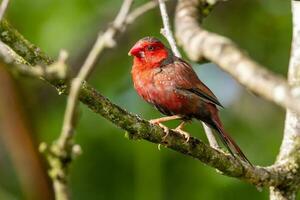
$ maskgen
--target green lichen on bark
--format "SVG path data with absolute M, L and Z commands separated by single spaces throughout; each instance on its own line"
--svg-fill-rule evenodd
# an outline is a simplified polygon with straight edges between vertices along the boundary
M 17 31 L 5 20 L 0 21 L 0 40 L 12 48 L 17 54 L 21 56 L 29 63 L 34 66 L 34 65 L 38 65 L 45 66 L 52 64 L 54 62 L 45 53 L 41 51 L 41 49 L 31 43 L 27 40 Z
M 72 149 L 61 149 L 59 145 L 55 142 L 49 147 L 45 143 L 41 143 L 39 148 L 40 152 L 44 154 L 47 160 L 50 167 L 51 168 L 47 171 L 49 176 L 53 182 L 53 186 L 57 192 L 55 192 L 55 199 L 58 200 L 66 200 L 70 199 L 69 196 L 70 195 L 67 186 L 69 170 L 69 166 L 72 161 L 73 154 Z M 66 151 L 71 151 L 69 152 Z
M 17 54 L 23 58 L 26 62 L 21 64 L 28 64 L 32 66 L 38 65 L 44 67 L 46 67 L 54 62 L 54 60 L 52 59 L 43 52 L 40 48 L 26 40 L 23 35 L 22 35 L 11 25 L 6 20 L 2 20 L 0 23 L 0 40 L 8 46 Z M 50 84 L 54 85 L 59 92 L 60 93 L 66 92 L 67 86 L 66 86 L 64 81 L 57 79 L 50 79 L 52 80 L 47 80 Z

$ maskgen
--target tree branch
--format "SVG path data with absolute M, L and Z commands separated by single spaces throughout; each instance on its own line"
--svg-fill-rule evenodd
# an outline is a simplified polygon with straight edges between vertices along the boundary
M 281 145 L 280 152 L 277 158 L 277 163 L 286 163 L 285 166 L 289 168 L 290 174 L 289 173 L 290 179 L 294 179 L 297 180 L 298 184 L 282 185 L 275 187 L 270 187 L 270 199 L 275 200 L 292 200 L 296 199 L 296 194 L 299 188 L 300 180 L 300 169 L 299 171 L 300 159 L 299 151 L 300 145 L 300 115 L 289 109 L 287 109 L 286 117 L 285 122 L 284 137 Z M 292 48 L 291 53 L 288 74 L 288 81 L 292 89 L 293 87 L 299 87 L 300 83 L 300 1 L 292 0 L 293 26 Z
M 124 0 L 120 10 L 113 23 L 112 26 L 107 29 L 104 34 L 99 33 L 99 35 L 94 45 L 85 61 L 78 74 L 72 81 L 71 84 L 70 95 L 69 93 L 68 99 L 67 106 L 65 114 L 63 127 L 60 136 L 58 140 L 58 144 L 62 149 L 66 149 L 68 144 L 72 138 L 74 130 L 76 118 L 75 113 L 80 89 L 82 82 L 86 80 L 91 73 L 99 56 L 104 49 L 113 47 L 115 44 L 114 37 L 118 31 L 121 31 L 124 27 L 125 22 L 132 4 L 134 0 Z
M 9 3 L 9 0 L 2 0 L 0 7 L 0 21 L 1 21 L 4 15 L 6 10 Z
M 171 28 L 167 11 L 166 6 L 164 0 L 158 0 L 159 4 L 160 11 L 163 23 L 163 27 L 165 27 L 161 29 L 161 33 L 165 36 L 169 43 L 171 47 L 172 51 L 174 54 L 176 56 L 180 58 L 182 57 L 179 50 L 178 49 L 174 38 L 173 35 Z
M 70 199 L 67 189 L 67 179 L 66 179 L 68 172 L 67 172 L 73 153 L 72 151 L 74 146 L 72 141 L 76 124 L 76 110 L 78 102 L 79 95 L 82 83 L 89 77 L 95 66 L 95 63 L 102 51 L 106 48 L 110 48 L 115 46 L 114 38 L 117 33 L 125 29 L 124 25 L 125 25 L 128 14 L 133 3 L 133 0 L 124 0 L 120 10 L 112 24 L 103 34 L 99 33 L 99 35 L 94 45 L 86 59 L 77 76 L 71 81 L 71 85 L 70 92 L 68 96 L 67 105 L 64 117 L 63 127 L 62 128 L 61 133 L 57 141 L 53 144 L 51 148 L 56 150 L 55 152 L 54 159 L 59 161 L 62 163 L 58 166 L 57 164 L 51 165 L 53 174 L 54 189 L 56 195 L 56 199 L 61 200 L 65 200 Z M 50 164 L 54 162 L 51 160 Z M 69 159 L 69 162 L 65 161 Z
M 300 114 L 299 87 L 291 88 L 290 87 L 284 78 L 269 71 L 259 64 L 254 61 L 245 53 L 241 50 L 229 39 L 219 35 L 207 31 L 200 27 L 199 23 L 209 12 L 213 5 L 209 4 L 207 0 L 179 0 L 176 11 L 175 21 L 176 35 L 179 42 L 183 47 L 188 56 L 195 61 L 200 61 L 203 57 L 217 64 L 222 69 L 227 72 L 232 76 L 240 83 L 251 91 L 272 102 L 284 108 L 288 108 Z
M 5 69 L 7 68 L 4 63 L 0 60 L 0 94 L 1 98 L 0 105 L 0 143 L 6 150 L 11 161 L 18 179 L 23 199 L 34 199 L 53 200 L 54 196 L 47 173 L 45 171 L 41 157 L 36 148 L 35 141 L 33 137 L 32 131 L 24 105 L 23 106 L 24 100 L 20 95 L 19 87 L 16 84 L 15 78 Z M 0 199 L 12 199 L 1 195 Z M 22 197 L 14 197 L 15 200 Z
M 135 9 L 127 16 L 126 20 L 126 24 L 128 25 L 132 23 L 139 17 L 143 14 L 156 7 L 158 3 L 156 2 L 158 1 L 152 0 L 148 2 Z
M 65 63 L 66 60 L 68 55 L 65 51 L 61 51 L 59 56 L 58 61 L 55 62 L 47 67 L 47 68 L 37 65 L 33 67 L 29 68 L 28 65 L 21 63 L 26 63 L 26 61 L 7 46 L 2 42 L 0 40 L 0 57 L 4 60 L 6 64 L 10 65 L 10 70 L 21 74 L 24 75 L 36 77 L 43 77 L 49 80 L 54 79 L 62 79 L 66 78 L 67 70 L 67 66 Z

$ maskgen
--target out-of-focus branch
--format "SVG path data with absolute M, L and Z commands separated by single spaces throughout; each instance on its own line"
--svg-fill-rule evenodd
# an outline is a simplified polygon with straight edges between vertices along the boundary
M 2 0 L 0 7 L 0 21 L 1 21 L 4 15 L 6 10 L 9 3 L 9 0 Z
M 98 57 L 102 51 L 106 48 L 112 48 L 115 44 L 114 37 L 117 32 L 122 30 L 133 1 L 134 0 L 124 0 L 123 4 L 118 14 L 111 27 L 107 29 L 107 31 L 103 34 L 99 33 L 99 35 L 95 43 L 86 59 L 77 76 L 72 80 L 71 85 L 70 93 L 68 97 L 67 107 L 65 113 L 64 122 L 61 134 L 58 140 L 58 144 L 60 148 L 65 149 L 67 145 L 73 134 L 75 125 L 76 118 L 75 113 L 78 100 L 79 91 L 81 86 L 82 82 L 86 80 L 91 73 L 94 67 Z
M 158 5 L 157 1 L 153 0 L 151 1 L 150 1 L 142 5 L 135 9 L 131 12 L 130 13 L 126 18 L 126 21 L 125 21 L 127 25 L 132 23 L 139 17 L 143 14 L 154 8 Z
M 170 24 L 169 19 L 169 18 L 166 7 L 164 0 L 158 0 L 159 4 L 160 11 L 163 23 L 163 28 L 161 29 L 161 33 L 165 36 L 169 43 L 171 47 L 172 51 L 174 54 L 176 56 L 180 58 L 182 57 L 178 49 L 174 38 L 173 35 Z
M 182 58 L 182 56 L 180 53 L 180 52 L 177 47 L 176 42 L 174 38 L 173 33 L 171 29 L 170 23 L 166 7 L 165 2 L 164 0 L 158 0 L 159 4 L 159 6 L 164 28 L 161 29 L 161 32 L 165 37 L 168 41 L 173 52 L 176 57 Z M 208 127 L 203 121 L 202 124 L 204 128 L 205 133 L 211 146 L 215 148 L 219 148 L 219 146 L 215 137 L 210 127 Z
M 299 168 L 300 164 L 300 157 L 299 153 L 300 145 L 300 115 L 296 113 L 291 109 L 287 109 L 285 123 L 284 136 L 280 150 L 280 152 L 277 158 L 277 163 L 285 163 L 284 167 L 289 168 L 290 174 L 290 179 L 298 180 L 298 184 L 282 185 L 275 187 L 270 187 L 270 199 L 273 200 L 292 200 L 296 199 L 296 195 L 298 191 L 300 183 L 300 172 Z M 293 23 L 293 28 L 292 47 L 289 66 L 288 75 L 288 81 L 291 87 L 299 87 L 300 83 L 300 1 L 293 0 L 291 1 L 292 5 Z
M 67 169 L 70 162 L 65 162 L 65 160 L 71 161 L 72 155 L 72 151 L 74 146 L 72 142 L 74 131 L 76 124 L 76 110 L 78 102 L 79 95 L 82 83 L 88 78 L 94 68 L 96 62 L 101 52 L 106 48 L 110 48 L 115 46 L 114 38 L 117 33 L 121 31 L 126 28 L 124 26 L 131 7 L 133 3 L 133 0 L 124 0 L 120 10 L 118 14 L 112 24 L 104 33 L 100 33 L 94 45 L 88 55 L 84 63 L 76 77 L 71 81 L 71 87 L 69 92 L 62 130 L 60 135 L 56 143 L 52 145 L 52 149 L 56 150 L 55 154 L 61 163 L 60 167 L 58 169 L 57 165 L 52 165 L 52 172 L 59 172 L 58 176 L 54 175 L 53 178 L 54 184 L 54 188 L 56 195 L 56 199 L 60 200 L 64 200 L 69 199 L 69 194 L 67 190 Z
M 200 61 L 203 57 L 217 64 L 222 69 L 231 75 L 240 83 L 253 92 L 268 100 L 276 103 L 284 108 L 288 108 L 300 114 L 300 102 L 299 95 L 300 87 L 291 88 L 284 78 L 269 71 L 265 68 L 251 59 L 245 52 L 241 50 L 229 39 L 219 35 L 206 31 L 198 24 L 208 13 L 212 6 L 205 0 L 179 0 L 177 5 L 175 22 L 176 36 L 179 42 L 183 47 L 188 56 L 195 61 Z
M 20 184 L 24 199 L 30 200 L 31 199 L 35 199 L 52 200 L 54 196 L 49 179 L 42 163 L 41 157 L 36 148 L 36 145 L 33 138 L 31 137 L 30 128 L 26 122 L 28 122 L 27 117 L 22 104 L 24 101 L 20 99 L 19 93 L 12 77 L 5 68 L 4 63 L 0 61 L 0 134 L 1 145 L 4 145 L 8 152 L 17 174 L 18 180 Z
M 2 42 L 0 40 L 0 56 L 3 61 L 8 65 L 10 70 L 15 71 L 23 75 L 38 77 L 42 77 L 48 79 L 48 80 L 55 79 L 63 79 L 66 77 L 67 71 L 67 66 L 65 62 L 67 55 L 65 51 L 61 51 L 57 62 L 54 63 L 45 68 L 41 66 L 37 65 L 33 67 L 29 68 L 28 65 L 21 63 L 26 63 L 26 61 L 7 46 Z

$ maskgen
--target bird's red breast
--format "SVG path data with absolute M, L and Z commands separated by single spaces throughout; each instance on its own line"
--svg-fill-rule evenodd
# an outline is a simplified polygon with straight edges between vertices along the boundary
M 185 116 L 189 118 L 192 117 L 197 117 L 201 111 L 201 115 L 207 115 L 209 111 L 208 110 L 211 106 L 205 108 L 206 103 L 219 104 L 216 98 L 213 94 L 198 78 L 191 66 L 184 61 L 175 56 L 159 41 L 155 39 L 145 39 L 138 41 L 128 53 L 134 56 L 134 61 L 132 69 L 132 77 L 135 88 L 137 92 L 143 99 L 152 104 L 162 112 L 168 115 L 177 114 Z

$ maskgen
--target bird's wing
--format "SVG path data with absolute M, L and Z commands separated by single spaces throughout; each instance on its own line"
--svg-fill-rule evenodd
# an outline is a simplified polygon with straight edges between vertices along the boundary
M 202 100 L 219 106 L 222 107 L 223 107 L 222 105 L 214 95 L 207 94 L 207 93 L 198 88 L 177 88 L 179 89 L 188 91 L 193 93 L 200 97 Z
M 174 59 L 173 57 L 173 62 L 167 65 L 172 65 L 169 67 L 174 67 L 173 70 L 175 70 L 175 76 L 174 78 L 176 83 L 175 84 L 177 89 L 182 90 L 193 93 L 194 94 L 200 97 L 203 101 L 217 105 L 221 107 L 223 107 L 217 98 L 209 88 L 201 81 L 199 79 L 197 75 L 191 66 L 183 60 L 179 58 L 175 57 Z

